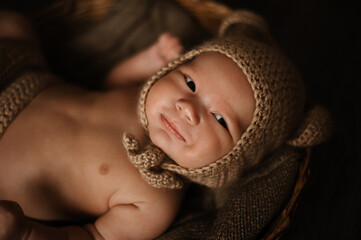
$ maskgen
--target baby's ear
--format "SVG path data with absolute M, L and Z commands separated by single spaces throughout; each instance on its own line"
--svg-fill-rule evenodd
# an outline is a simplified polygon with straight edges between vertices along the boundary
M 246 10 L 239 10 L 232 13 L 223 20 L 219 28 L 218 33 L 218 37 L 228 37 L 232 38 L 247 37 L 270 45 L 274 45 L 275 43 L 270 34 L 268 27 L 268 25 L 264 19 L 259 15 L 253 12 Z
M 287 142 L 287 144 L 296 147 L 310 147 L 321 143 L 327 140 L 331 135 L 333 131 L 333 122 L 330 114 L 324 107 L 320 106 L 316 106 L 309 110 L 298 128 L 295 132 L 291 138 Z

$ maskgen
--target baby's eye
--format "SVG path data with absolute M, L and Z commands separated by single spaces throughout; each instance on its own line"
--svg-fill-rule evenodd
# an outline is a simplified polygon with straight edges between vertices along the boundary
M 227 130 L 228 130 L 228 127 L 226 122 L 223 117 L 219 114 L 213 113 L 214 116 L 219 123 Z
M 194 82 L 189 76 L 185 75 L 184 74 L 184 78 L 188 87 L 190 88 L 192 92 L 195 92 L 196 88 L 196 86 Z

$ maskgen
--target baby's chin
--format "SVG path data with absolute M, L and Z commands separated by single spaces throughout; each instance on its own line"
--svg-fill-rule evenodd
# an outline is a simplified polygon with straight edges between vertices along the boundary
M 189 169 L 193 169 L 202 168 L 207 166 L 215 162 L 220 159 L 231 151 L 234 146 L 233 145 L 230 149 L 226 149 L 222 152 L 214 152 L 210 153 L 210 155 L 208 151 L 194 151 L 194 149 L 185 149 L 181 150 L 177 149 L 170 149 L 170 140 L 159 135 L 153 135 L 151 129 L 149 129 L 149 137 L 152 143 L 157 147 L 162 150 L 167 157 L 178 165 L 184 168 Z
M 161 150 L 166 155 L 168 159 L 170 159 L 176 163 L 177 164 L 183 167 L 181 161 L 179 159 L 179 155 L 178 157 L 173 155 L 165 146 L 167 146 L 167 143 L 164 143 L 164 141 L 158 141 L 158 139 L 157 138 L 153 139 L 151 135 L 149 137 L 152 143 L 153 144 Z
M 199 156 L 188 156 L 185 154 L 181 154 L 177 153 L 172 155 L 172 153 L 168 153 L 161 148 L 159 147 L 165 154 L 165 155 L 175 163 L 180 166 L 186 169 L 197 169 L 205 167 L 217 161 L 220 158 L 214 159 L 216 158 L 212 157 L 208 159 L 204 158 L 200 158 Z M 201 161 L 199 160 L 202 159 Z

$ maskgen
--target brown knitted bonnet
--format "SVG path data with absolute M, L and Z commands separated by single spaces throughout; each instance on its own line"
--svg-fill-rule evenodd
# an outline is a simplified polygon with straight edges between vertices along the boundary
M 182 184 L 181 178 L 176 177 L 180 175 L 191 181 L 211 187 L 220 187 L 233 180 L 242 172 L 258 164 L 264 156 L 270 153 L 290 139 L 292 134 L 303 119 L 305 97 L 303 84 L 300 75 L 292 64 L 271 40 L 265 23 L 258 15 L 245 11 L 239 11 L 225 19 L 220 28 L 219 38 L 204 44 L 195 49 L 188 52 L 179 58 L 169 63 L 147 81 L 141 93 L 138 111 L 141 122 L 146 132 L 148 132 L 148 124 L 145 109 L 145 103 L 150 89 L 158 80 L 177 67 L 193 59 L 202 53 L 209 52 L 217 52 L 225 55 L 234 61 L 246 76 L 253 90 L 256 103 L 253 120 L 233 149 L 223 157 L 204 167 L 194 169 L 184 168 L 165 156 L 161 150 L 151 151 L 149 149 L 157 149 L 153 144 L 145 153 L 140 154 L 140 148 L 136 140 L 125 133 L 123 140 L 129 156 L 134 165 L 138 167 L 144 178 L 151 184 L 157 187 L 180 188 Z M 234 23 L 241 23 L 238 27 L 234 29 Z M 297 145 L 294 140 L 290 145 Z

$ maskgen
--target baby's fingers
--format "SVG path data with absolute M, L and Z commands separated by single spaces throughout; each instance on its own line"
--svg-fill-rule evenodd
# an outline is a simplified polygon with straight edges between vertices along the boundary
M 172 60 L 178 57 L 183 53 L 184 49 L 183 45 L 181 43 L 179 38 L 172 35 L 173 34 L 168 33 L 164 33 L 159 37 L 158 44 L 158 50 L 161 57 L 162 55 L 163 60 L 167 62 Z

